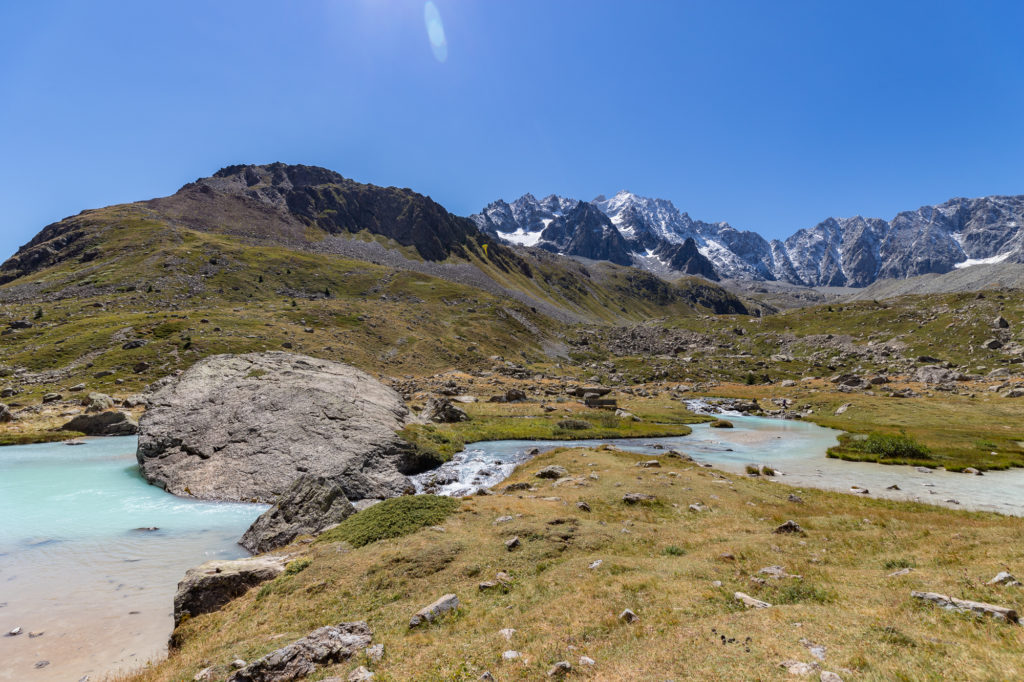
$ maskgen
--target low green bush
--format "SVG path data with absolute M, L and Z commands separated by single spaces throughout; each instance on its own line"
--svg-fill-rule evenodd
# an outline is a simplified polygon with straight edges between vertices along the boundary
M 454 498 L 429 495 L 416 495 L 388 499 L 353 515 L 344 520 L 336 527 L 322 534 L 319 541 L 345 541 L 357 548 L 383 539 L 399 537 L 414 533 L 423 528 L 440 524 L 460 506 L 460 501 Z

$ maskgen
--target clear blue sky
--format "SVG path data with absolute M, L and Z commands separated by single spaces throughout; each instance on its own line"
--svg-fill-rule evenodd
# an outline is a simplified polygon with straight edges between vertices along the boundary
M 959 196 L 1024 193 L 1024 3 L 1019 2 L 645 1 L 435 0 L 447 44 L 432 50 L 422 2 L 396 0 L 196 1 L 0 2 L 0 257 L 6 257 L 47 223 L 82 209 L 164 195 L 227 164 L 280 161 L 322 165 L 364 182 L 412 187 L 464 215 L 495 199 L 553 192 L 585 199 L 622 189 L 671 199 L 690 215 L 782 237 L 831 215 L 892 216 L 898 211 Z

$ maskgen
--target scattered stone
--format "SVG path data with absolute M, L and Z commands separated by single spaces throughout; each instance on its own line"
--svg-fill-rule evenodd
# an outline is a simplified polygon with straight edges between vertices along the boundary
M 86 398 L 82 400 L 82 405 L 86 407 L 86 411 L 90 413 L 99 412 L 114 408 L 114 400 L 108 395 L 102 393 L 94 392 L 89 394 Z
M 22 627 L 18 626 L 7 632 L 5 636 L 10 637 L 21 635 L 23 631 Z
M 28 634 L 29 638 L 35 638 L 43 636 L 46 633 L 43 631 L 30 631 Z
M 779 534 L 805 534 L 805 532 L 799 524 L 792 520 L 788 520 L 776 528 L 772 533 Z
M 844 414 L 851 406 L 852 408 L 852 403 L 845 403 L 840 406 L 836 409 L 835 414 L 837 416 Z
M 588 569 L 592 570 L 596 570 L 598 568 L 603 564 L 603 560 L 599 559 L 592 562 L 588 565 Z
M 801 638 L 799 641 L 804 647 L 808 649 L 812 656 L 821 661 L 825 660 L 827 649 L 824 645 L 817 644 L 805 638 Z
M 375 679 L 376 675 L 364 666 L 360 666 L 349 674 L 347 678 L 348 682 L 366 682 Z
M 637 622 L 641 619 L 630 609 L 625 609 L 619 616 L 619 620 L 623 621 L 629 624 Z
M 556 480 L 564 477 L 568 475 L 568 471 L 564 467 L 557 465 L 549 465 L 535 472 L 534 476 L 543 479 L 554 479 Z
M 62 426 L 61 430 L 78 432 L 91 436 L 124 436 L 137 434 L 139 430 L 139 425 L 133 417 L 125 412 L 115 410 L 90 414 L 80 414 Z
M 320 628 L 291 644 L 268 654 L 234 673 L 228 678 L 228 682 L 289 682 L 309 675 L 315 671 L 319 665 L 339 663 L 350 658 L 367 647 L 372 642 L 372 632 L 365 622 L 353 622 Z
M 656 496 L 650 494 L 634 493 L 626 493 L 623 497 L 623 502 L 630 505 L 641 504 L 647 502 L 652 502 L 656 500 Z
M 493 675 L 488 671 L 483 672 L 478 679 L 485 682 L 495 682 L 495 677 L 494 679 Z
M 982 343 L 982 347 L 986 349 L 993 350 L 997 350 L 1003 347 L 1003 343 L 997 339 L 992 338 L 987 340 Z
M 512 650 L 508 650 L 502 653 L 502 659 L 506 661 L 511 661 L 519 659 L 521 655 L 518 651 Z
M 582 511 L 587 512 L 591 512 L 591 508 L 587 502 L 583 501 L 578 501 L 576 507 Z
M 763 567 L 757 572 L 760 574 L 769 576 L 770 578 L 777 579 L 792 578 L 797 580 L 802 579 L 802 576 L 789 574 L 785 571 L 784 567 L 777 565 Z
M 465 411 L 452 404 L 451 400 L 444 398 L 430 398 L 420 415 L 421 420 L 425 422 L 444 423 L 456 423 L 470 420 L 469 417 Z
M 964 469 L 963 468 L 962 473 L 971 475 L 982 476 L 983 474 L 981 471 L 973 467 L 968 467 Z
M 511 551 L 520 546 L 520 540 L 518 536 L 514 536 L 505 542 L 505 546 L 508 551 Z
M 532 484 L 525 482 L 518 482 L 507 485 L 504 489 L 504 492 L 508 493 L 513 492 L 530 490 Z
M 899 577 L 907 575 L 913 571 L 913 568 L 909 567 L 905 567 L 907 568 L 900 569 L 892 573 L 891 573 L 886 577 L 890 578 Z
M 595 660 L 585 655 L 580 657 L 579 662 L 579 666 L 593 666 L 597 663 Z
M 52 393 L 47 393 L 43 396 L 42 401 L 45 404 L 61 401 L 63 397 L 60 393 L 50 392 Z
M 504 397 L 506 402 L 522 402 L 527 400 L 527 395 L 522 389 L 512 388 L 507 390 Z
M 842 678 L 838 674 L 834 672 L 828 671 L 822 671 L 820 675 L 820 682 L 843 682 Z
M 701 503 L 695 503 L 688 506 L 689 511 L 696 512 L 703 512 L 709 509 Z
M 902 490 L 901 489 L 898 485 L 894 484 L 887 487 L 886 490 L 898 491 Z
M 850 492 L 856 494 L 865 494 L 863 495 L 869 494 L 869 490 L 865 488 L 855 485 L 850 487 Z
M 764 608 L 768 608 L 772 606 L 770 603 L 759 600 L 742 592 L 734 592 L 734 599 L 741 602 L 750 608 L 755 608 L 759 609 Z
M 802 498 L 794 494 L 790 493 L 787 498 L 789 502 L 801 504 L 804 502 Z
M 174 599 L 174 621 L 177 626 L 185 615 L 192 617 L 218 610 L 230 601 L 242 595 L 254 586 L 275 578 L 285 570 L 285 559 L 278 557 L 253 557 L 239 560 L 214 560 L 188 570 L 178 586 Z
M 274 505 L 256 519 L 238 542 L 252 553 L 263 553 L 285 546 L 301 535 L 314 535 L 352 515 L 356 510 L 347 498 L 338 482 L 328 477 L 302 473 L 277 500 Z
M 517 631 L 512 628 L 505 628 L 500 630 L 499 629 L 499 634 L 507 640 L 505 641 L 511 641 L 512 637 Z
M 213 682 L 217 673 L 215 666 L 210 666 L 201 670 L 192 678 L 194 682 Z
M 423 608 L 414 615 L 410 621 L 409 628 L 415 628 L 423 624 L 431 622 L 443 615 L 458 608 L 460 604 L 458 597 L 454 594 L 446 594 L 431 604 Z
M 377 644 L 373 645 L 366 648 L 365 653 L 367 657 L 370 661 L 377 662 L 381 661 L 383 659 L 384 651 L 384 646 L 381 642 Z
M 936 593 L 914 591 L 910 594 L 915 598 L 930 602 L 945 609 L 976 614 L 980 616 L 986 616 L 1012 623 L 1019 623 L 1018 613 L 1013 609 L 985 603 L 968 600 L 964 600 L 949 596 Z
M 649 461 L 639 462 L 635 466 L 642 468 L 661 468 L 661 463 L 657 460 L 647 460 Z
M 567 661 L 559 661 L 554 664 L 553 667 L 548 670 L 547 675 L 549 677 L 561 677 L 571 672 L 572 668 L 571 664 Z
M 1005 571 L 999 573 L 986 584 L 990 585 L 1018 586 L 1022 584 L 1011 574 Z
M 504 515 L 497 518 L 491 525 L 498 525 L 509 522 L 513 521 L 515 517 L 510 515 Z
M 47 660 L 42 660 L 35 663 L 34 666 L 35 669 L 40 669 L 44 668 L 49 665 L 50 662 Z
M 244 668 L 247 664 L 246 660 L 240 659 L 235 659 L 231 664 L 233 668 L 238 669 Z
M 1008 329 L 1010 325 L 1008 321 L 1001 315 L 998 315 L 993 322 L 993 327 L 1001 329 Z
M 15 418 L 9 407 L 5 404 L 0 403 L 0 423 L 9 423 L 15 420 Z

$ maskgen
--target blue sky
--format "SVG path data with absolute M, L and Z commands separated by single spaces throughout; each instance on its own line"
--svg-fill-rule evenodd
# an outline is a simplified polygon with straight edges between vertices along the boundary
M 48 223 L 87 208 L 169 194 L 185 183 L 233 163 L 281 161 L 322 165 L 361 181 L 414 188 L 459 214 L 469 214 L 494 199 L 553 192 L 585 199 L 622 189 L 670 199 L 693 216 L 781 237 L 833 214 L 883 216 L 957 196 L 1024 193 L 1024 2 L 773 2 L 434 0 L 446 43 L 430 44 L 423 1 L 379 0 L 80 2 L 1 0 L 0 14 L 0 257 L 6 257 Z

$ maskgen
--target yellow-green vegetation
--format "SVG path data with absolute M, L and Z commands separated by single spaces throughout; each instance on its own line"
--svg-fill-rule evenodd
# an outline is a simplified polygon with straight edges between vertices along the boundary
M 388 499 L 346 519 L 332 529 L 320 536 L 319 540 L 323 542 L 334 542 L 343 541 L 355 547 L 360 547 L 377 541 L 405 536 L 427 527 L 440 524 L 460 506 L 459 500 L 453 498 L 430 495 L 417 495 Z
M 792 489 L 761 479 L 723 474 L 664 457 L 658 469 L 637 468 L 640 457 L 609 448 L 555 450 L 521 467 L 507 483 L 529 483 L 538 489 L 464 499 L 441 526 L 355 547 L 330 535 L 313 544 L 287 547 L 311 562 L 301 573 L 282 576 L 230 603 L 224 610 L 188 620 L 176 631 L 182 649 L 133 678 L 139 682 L 187 680 L 211 664 L 226 678 L 232 659 L 253 660 L 329 623 L 366 619 L 386 651 L 380 663 L 361 657 L 319 670 L 310 680 L 346 675 L 358 665 L 368 665 L 380 680 L 475 680 L 487 669 L 499 680 L 540 680 L 555 661 L 570 660 L 575 678 L 602 680 L 699 679 L 792 680 L 780 661 L 814 662 L 809 643 L 828 648 L 822 667 L 854 680 L 932 680 L 1017 679 L 1024 676 L 1024 630 L 1018 626 L 939 609 L 911 598 L 911 590 L 927 590 L 1021 609 L 1024 599 L 1018 588 L 985 585 L 998 571 L 1024 572 L 1024 519 L 966 512 L 810 490 L 797 491 L 803 502 L 787 500 Z M 409 630 L 409 618 L 419 609 L 449 591 L 459 595 L 461 609 L 426 628 Z M 567 468 L 570 478 L 554 482 L 534 478 L 533 471 L 553 463 Z M 769 609 L 747 609 L 732 597 L 738 591 L 773 604 Z M 501 570 L 513 577 L 507 589 L 479 589 Z M 624 505 L 627 491 L 657 496 L 650 504 Z M 773 529 L 792 518 L 805 534 L 774 534 Z M 630 625 L 618 618 L 628 608 L 640 618 Z M 787 578 L 760 572 L 779 565 Z M 509 552 L 504 541 L 518 536 L 520 546 Z M 594 667 L 577 665 L 580 655 L 595 659 Z M 520 659 L 503 661 L 506 650 L 520 651 Z M 515 629 L 509 641 L 498 631 Z M 688 510 L 699 501 L 707 511 Z
M 470 416 L 469 421 L 447 424 L 411 424 L 400 432 L 403 438 L 415 446 L 420 453 L 439 461 L 446 461 L 470 443 L 495 440 L 564 440 L 630 438 L 652 438 L 688 435 L 691 431 L 689 424 L 707 421 L 708 417 L 692 414 L 678 403 L 672 407 L 655 404 L 647 412 L 642 404 L 635 415 L 641 420 L 618 416 L 612 412 L 594 409 L 583 410 L 578 403 L 557 405 L 560 409 L 549 414 L 536 403 L 509 404 L 503 403 L 476 403 L 463 406 Z

